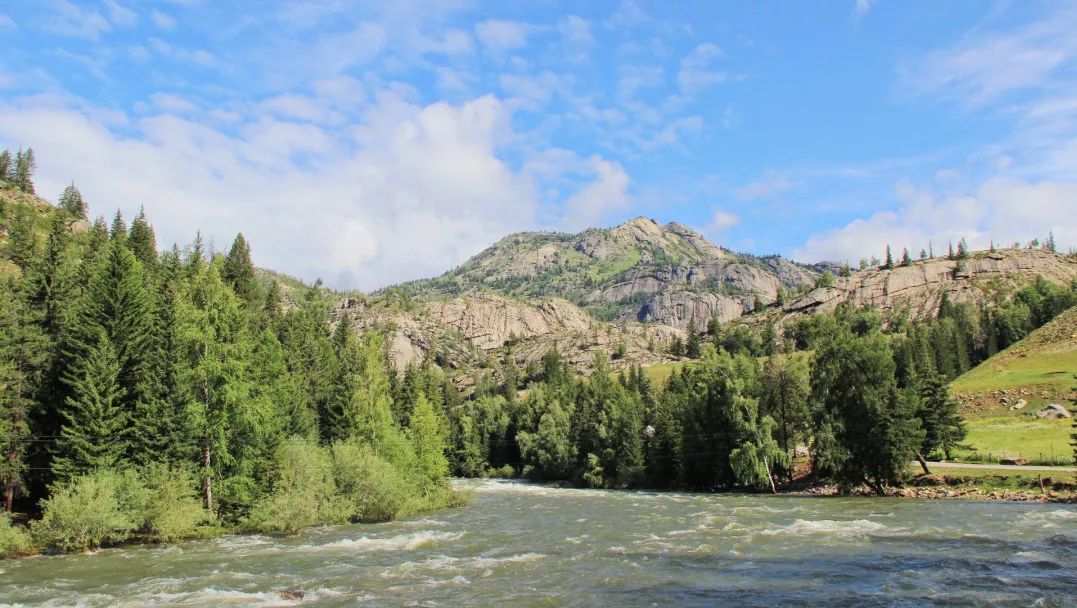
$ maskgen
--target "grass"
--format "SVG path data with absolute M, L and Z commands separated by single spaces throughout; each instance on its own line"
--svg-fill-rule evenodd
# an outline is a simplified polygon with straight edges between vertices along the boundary
M 970 429 L 964 443 L 970 448 L 958 450 L 953 454 L 957 462 L 997 463 L 1000 458 L 1026 458 L 1031 464 L 1046 465 L 1069 465 L 1073 463 L 1072 450 L 1069 444 L 1071 428 L 1069 419 L 1047 420 L 1028 413 L 1008 412 L 965 419 Z
M 1020 471 L 1000 469 L 971 469 L 951 468 L 941 469 L 937 468 L 932 472 L 946 479 L 946 486 L 958 488 L 977 488 L 986 492 L 1014 490 L 1026 490 L 1040 491 L 1042 482 L 1048 490 L 1057 489 L 1072 492 L 1076 481 L 1073 474 L 1068 472 L 1055 473 L 1047 471 Z M 910 472 L 917 475 L 923 473 L 918 465 L 911 465 Z M 1060 487 L 1054 488 L 1057 483 Z
M 954 381 L 951 386 L 951 392 L 956 395 L 963 395 L 998 390 L 1029 387 L 1058 391 L 1064 391 L 1076 384 L 1074 376 L 1077 372 L 1077 340 L 1072 338 L 1077 332 L 1077 306 L 1061 313 L 1058 317 L 1020 341 L 974 368 Z
M 652 365 L 642 369 L 645 376 L 649 378 L 653 387 L 660 389 L 664 388 L 668 379 L 675 371 L 693 363 L 691 362 L 673 362 Z

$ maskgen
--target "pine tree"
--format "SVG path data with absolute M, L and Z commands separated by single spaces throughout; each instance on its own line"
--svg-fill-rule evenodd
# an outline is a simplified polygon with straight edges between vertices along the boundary
M 696 321 L 693 313 L 686 330 L 687 334 L 687 339 L 685 343 L 685 353 L 688 358 L 699 358 L 701 343 L 700 336 L 696 327 Z
M 11 280 L 0 278 L 0 487 L 3 491 L 6 511 L 12 512 L 14 498 L 23 489 L 28 468 L 26 458 L 30 443 L 30 420 L 39 405 L 34 398 L 39 380 L 45 367 L 46 340 L 39 330 L 34 308 L 28 305 Z
M 922 249 L 921 248 L 919 256 L 921 260 L 925 260 L 928 259 L 928 254 L 926 250 Z
M 52 466 L 55 479 L 64 480 L 100 469 L 113 469 L 123 463 L 128 446 L 126 433 L 128 418 L 123 404 L 124 390 L 120 382 L 121 367 L 117 352 L 104 331 L 99 331 L 85 353 L 72 366 L 68 374 L 71 393 L 62 412 L 64 421 Z
M 132 460 L 140 465 L 158 461 L 178 466 L 193 461 L 195 448 L 191 442 L 192 431 L 188 426 L 185 405 L 181 397 L 179 373 L 181 360 L 179 299 L 183 288 L 183 271 L 178 249 L 174 248 L 162 256 L 152 300 L 151 324 L 143 372 L 139 374 L 137 391 L 139 396 L 132 422 Z
M 151 276 L 158 263 L 158 253 L 155 233 L 151 224 L 147 221 L 144 210 L 140 207 L 139 213 L 131 225 L 129 234 L 127 238 L 127 246 L 142 265 L 147 277 Z
M 249 245 L 241 232 L 236 237 L 222 267 L 222 277 L 225 281 L 236 293 L 242 301 L 253 304 L 256 296 L 257 287 Z
M 24 153 L 20 149 L 16 155 L 13 179 L 12 181 L 20 191 L 30 194 L 35 194 L 34 185 L 32 179 L 33 174 L 36 169 L 36 162 L 32 148 L 28 148 Z
M 911 259 L 907 248 L 903 248 L 903 252 L 901 262 L 901 266 L 909 266 L 911 263 Z
M 110 240 L 124 242 L 128 236 L 128 231 L 121 211 L 117 209 L 110 227 L 109 234 Z
M 950 242 L 947 257 L 948 260 L 952 260 L 956 259 L 952 242 Z
M 957 255 L 958 259 L 967 259 L 970 253 L 967 241 L 963 236 L 958 245 Z
M 13 182 L 13 168 L 12 157 L 10 151 L 5 149 L 0 151 L 0 182 Z
M 194 240 L 188 248 L 186 258 L 187 272 L 189 277 L 193 277 L 201 273 L 205 266 L 206 262 L 206 256 L 203 238 L 200 231 L 197 231 Z
M 72 181 L 63 191 L 58 200 L 58 207 L 73 217 L 80 219 L 87 219 L 87 207 L 80 192 Z
M 31 205 L 19 204 L 15 208 L 14 216 L 8 235 L 8 240 L 6 248 L 8 257 L 24 271 L 30 268 L 36 257 L 39 243 L 36 225 L 36 215 Z
M 893 269 L 894 265 L 890 247 L 888 244 L 885 251 L 885 265 L 884 265 L 886 269 Z
M 919 379 L 920 408 L 918 414 L 924 433 L 924 438 L 917 455 L 925 473 L 930 473 L 926 464 L 926 458 L 937 449 L 941 450 L 948 460 L 952 451 L 966 435 L 967 428 L 958 413 L 959 402 L 950 397 L 948 384 L 946 378 L 939 374 L 931 374 Z
M 1044 241 L 1043 246 L 1044 251 L 1047 251 L 1053 253 L 1057 252 L 1055 238 L 1053 234 L 1053 230 L 1050 230 L 1047 239 Z
M 145 287 L 141 266 L 121 239 L 110 242 L 102 257 L 98 262 L 86 291 L 81 300 L 78 314 L 67 337 L 63 353 L 66 362 L 64 380 L 73 392 L 79 379 L 79 360 L 87 357 L 100 340 L 99 334 L 104 332 L 110 349 L 114 351 L 120 368 L 118 379 L 121 390 L 121 407 L 126 415 L 132 415 L 141 396 L 139 388 L 147 361 L 152 319 L 151 301 Z

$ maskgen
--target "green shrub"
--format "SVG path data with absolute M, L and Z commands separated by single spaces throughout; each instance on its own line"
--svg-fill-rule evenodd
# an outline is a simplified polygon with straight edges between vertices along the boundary
M 278 451 L 276 457 L 272 492 L 256 504 L 247 522 L 252 529 L 290 533 L 295 533 L 309 527 L 325 523 L 340 523 L 347 520 L 347 510 L 336 496 L 333 465 L 327 449 L 301 439 L 284 441 Z
M 0 511 L 0 557 L 14 557 L 28 554 L 33 552 L 33 544 L 29 535 L 23 527 L 12 524 L 10 516 L 6 513 Z
M 171 542 L 184 538 L 195 536 L 199 525 L 207 520 L 209 515 L 203 508 L 195 490 L 195 485 L 191 472 L 181 469 L 174 469 L 162 464 L 155 464 L 147 467 L 142 474 L 144 484 L 147 490 L 147 495 L 142 512 L 144 529 L 150 538 L 162 542 Z
M 133 476 L 121 476 L 112 471 L 103 470 L 76 478 L 55 490 L 51 497 L 42 501 L 43 517 L 32 524 L 31 531 L 34 539 L 44 547 L 65 551 L 83 551 L 127 539 L 142 524 L 138 513 L 139 503 L 144 500 L 145 492 L 139 488 Z
M 413 506 L 420 497 L 419 488 L 390 463 L 378 457 L 369 446 L 352 441 L 335 443 L 332 448 L 333 473 L 339 491 L 346 503 L 350 517 L 358 521 L 371 522 L 388 521 L 412 512 Z

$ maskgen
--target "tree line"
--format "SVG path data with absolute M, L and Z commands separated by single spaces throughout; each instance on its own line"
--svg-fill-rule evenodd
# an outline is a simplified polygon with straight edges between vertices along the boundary
M 949 381 L 1077 303 L 1077 281 L 1067 288 L 1039 279 L 1011 296 L 980 306 L 967 302 L 953 304 L 944 295 L 936 317 L 917 323 L 898 315 L 884 323 L 878 311 L 843 305 L 835 312 L 802 318 L 782 331 L 769 324 L 757 332 L 740 323 L 723 328 L 715 318 L 702 333 L 690 326 L 685 339 L 671 346 L 696 361 L 676 369 L 660 388 L 637 366 L 618 375 L 611 372 L 604 354 L 599 354 L 590 377 L 575 374 L 555 349 L 547 353 L 540 364 L 521 375 L 509 357 L 502 383 L 481 382 L 473 398 L 448 411 L 451 431 L 451 463 L 455 474 L 465 476 L 513 475 L 549 480 L 564 480 L 587 487 L 716 490 L 739 488 L 773 490 L 783 481 L 791 481 L 797 448 L 807 451 L 816 480 L 833 482 L 846 489 L 865 484 L 881 494 L 886 486 L 903 482 L 909 463 L 919 460 L 926 472 L 931 457 L 949 457 L 965 436 L 965 426 L 948 391 Z
M 72 184 L 55 207 L 16 202 L 1 210 L 7 231 L 0 254 L 11 266 L 0 278 L 0 483 L 5 512 L 17 510 L 36 515 L 28 538 L 40 548 L 77 549 L 139 535 L 167 539 L 222 527 L 291 530 L 323 522 L 383 520 L 456 501 L 447 484 L 445 393 L 456 394 L 437 371 L 428 367 L 401 383 L 393 372 L 382 335 L 373 330 L 358 336 L 344 319 L 331 332 L 333 295 L 317 284 L 286 305 L 282 284 L 257 278 L 247 241 L 239 234 L 227 253 L 208 252 L 200 236 L 183 249 L 175 245 L 159 254 L 154 229 L 143 212 L 128 224 L 118 211 L 113 221 L 84 222 L 85 202 Z M 0 530 L 15 530 L 3 515 Z

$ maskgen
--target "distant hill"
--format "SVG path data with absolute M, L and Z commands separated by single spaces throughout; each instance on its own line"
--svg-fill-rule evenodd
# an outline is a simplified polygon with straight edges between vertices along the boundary
M 970 408 L 983 410 L 998 406 L 1009 406 L 1023 398 L 1030 403 L 1025 410 L 1031 411 L 1048 401 L 1065 402 L 1072 398 L 1073 389 L 1077 384 L 1077 306 L 1066 311 L 1022 340 L 987 360 L 955 380 L 951 386 L 951 392 Z

